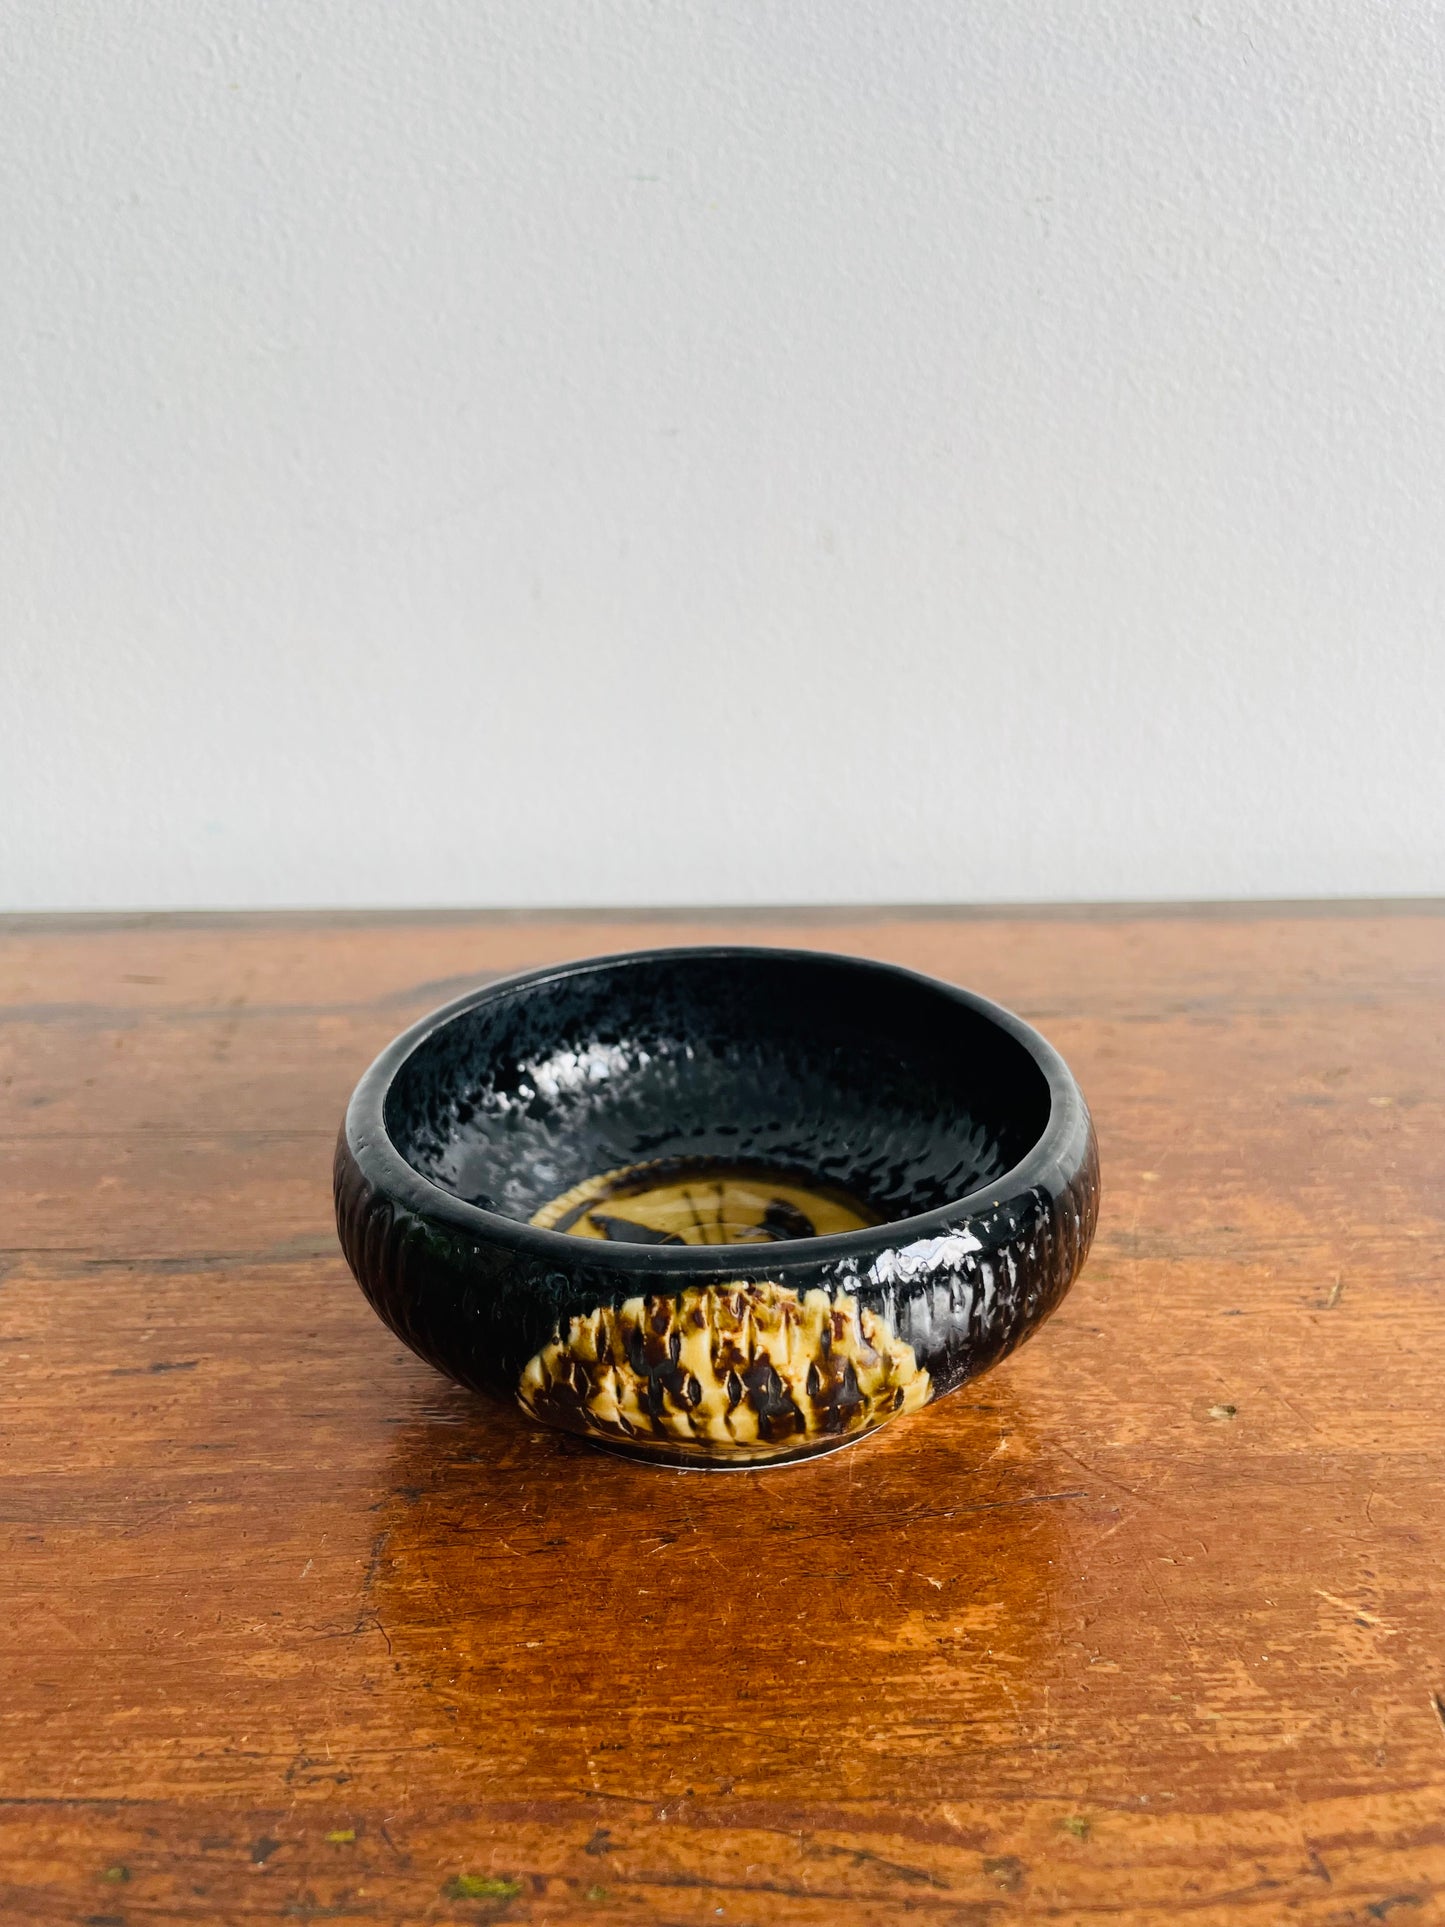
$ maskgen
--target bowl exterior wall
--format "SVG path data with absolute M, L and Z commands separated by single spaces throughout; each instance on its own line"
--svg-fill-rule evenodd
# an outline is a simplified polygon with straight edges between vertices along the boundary
M 719 1246 L 716 1271 L 667 1274 L 654 1250 L 633 1276 L 589 1260 L 588 1240 L 567 1240 L 545 1258 L 461 1226 L 439 1192 L 436 1211 L 390 1194 L 369 1176 L 343 1125 L 334 1167 L 337 1226 L 349 1265 L 378 1316 L 417 1354 L 467 1387 L 520 1403 L 537 1420 L 660 1464 L 739 1468 L 785 1463 L 835 1448 L 956 1389 L 1005 1358 L 1057 1307 L 1085 1262 L 1100 1202 L 1098 1147 L 1088 1110 L 1070 1079 L 1046 1164 L 1033 1160 L 1017 1190 L 1002 1179 L 995 1196 L 962 1201 L 955 1219 L 894 1243 L 884 1226 L 866 1255 L 812 1255 L 807 1241 L 764 1250 Z

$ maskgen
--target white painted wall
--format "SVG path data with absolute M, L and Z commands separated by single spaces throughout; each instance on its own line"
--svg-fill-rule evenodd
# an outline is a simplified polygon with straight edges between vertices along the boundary
M 281 9 L 210 0 L 46 6 L 4 5 L 0 321 L 0 902 L 10 907 L 991 899 L 1445 891 L 1445 10 L 1422 0 L 801 0 L 587 0 L 311 0 Z

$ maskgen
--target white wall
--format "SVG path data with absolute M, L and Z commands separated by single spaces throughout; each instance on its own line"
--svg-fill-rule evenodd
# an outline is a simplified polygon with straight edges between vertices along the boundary
M 315 0 L 271 9 L 218 0 L 5 7 L 0 298 L 0 902 L 8 907 L 991 899 L 1445 891 L 1445 12 L 1420 0 L 856 0 L 655 5 L 645 0 Z

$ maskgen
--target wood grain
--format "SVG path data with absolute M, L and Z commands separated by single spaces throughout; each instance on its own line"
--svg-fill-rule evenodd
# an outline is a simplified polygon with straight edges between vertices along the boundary
M 5 1435 L 0 1477 L 0 1919 L 113 1927 L 169 1922 L 635 1923 L 641 1927 L 1162 1922 L 1421 1926 L 1445 1918 L 1445 1580 L 1440 1550 L 1445 1273 L 1441 1170 L 1445 920 L 1434 907 L 1243 913 L 961 917 L 142 919 L 0 925 L 0 1361 Z M 329 1152 L 346 1094 L 371 1055 L 407 1021 L 491 971 L 720 931 L 888 957 L 970 984 L 1034 1018 L 1072 1062 L 1103 1142 L 1105 1205 L 1093 1257 L 1065 1307 L 1032 1345 L 978 1386 L 835 1457 L 767 1475 L 673 1474 L 605 1457 L 456 1391 L 401 1349 L 367 1311 L 334 1245 Z

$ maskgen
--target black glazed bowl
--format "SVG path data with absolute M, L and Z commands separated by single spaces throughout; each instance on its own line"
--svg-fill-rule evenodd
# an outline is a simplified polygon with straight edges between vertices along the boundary
M 723 1467 L 792 1461 L 840 1446 L 962 1384 L 1006 1356 L 1059 1302 L 1083 1263 L 1095 1226 L 1099 1190 L 1096 1140 L 1086 1105 L 1062 1058 L 1019 1018 L 970 993 L 890 965 L 805 951 L 721 946 L 649 951 L 562 965 L 486 986 L 422 1020 L 386 1048 L 355 1089 L 337 1144 L 334 1187 L 341 1244 L 365 1295 L 388 1326 L 423 1358 L 469 1387 L 519 1402 L 534 1418 L 655 1463 Z

